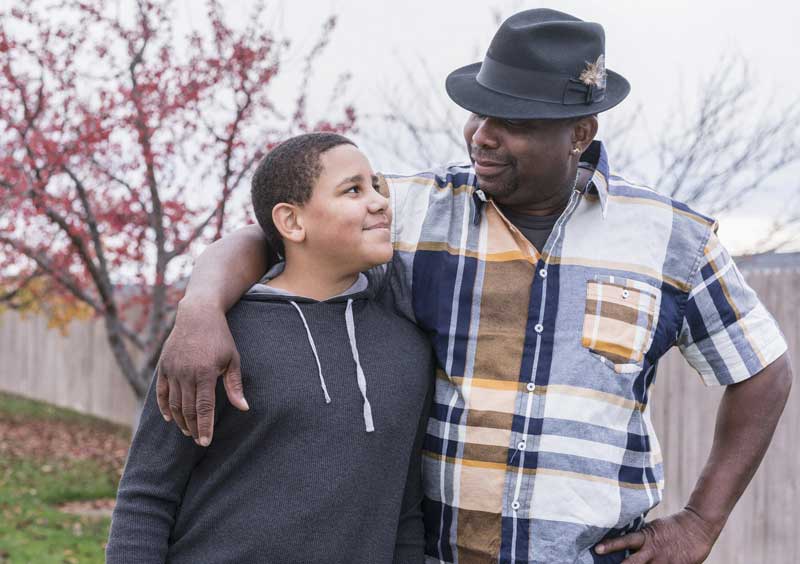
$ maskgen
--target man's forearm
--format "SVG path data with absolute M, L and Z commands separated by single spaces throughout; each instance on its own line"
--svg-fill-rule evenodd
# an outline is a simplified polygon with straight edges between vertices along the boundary
M 226 311 L 232 307 L 248 289 L 260 279 L 274 260 L 266 238 L 260 227 L 256 225 L 249 225 L 211 244 L 196 260 L 184 297 L 181 303 L 184 307 L 189 304 L 201 304 L 205 307 L 215 307 L 222 311 Z
M 185 434 L 192 435 L 200 445 L 207 446 L 212 439 L 214 408 L 216 404 L 215 389 L 217 378 L 222 374 L 229 401 L 240 410 L 247 410 L 248 406 L 243 394 L 238 354 L 226 322 L 226 313 L 254 283 L 260 279 L 270 265 L 272 252 L 262 230 L 255 224 L 240 229 L 209 246 L 196 261 L 185 295 L 179 304 L 173 329 L 164 344 L 158 364 L 157 395 L 158 405 L 162 415 L 168 421 L 173 419 Z
M 715 433 L 711 453 L 687 505 L 687 509 L 695 513 L 712 526 L 716 534 L 720 532 L 733 508 L 754 475 L 770 443 L 776 426 L 784 407 L 791 388 L 792 374 L 787 353 L 749 380 L 727 387 L 718 409 Z

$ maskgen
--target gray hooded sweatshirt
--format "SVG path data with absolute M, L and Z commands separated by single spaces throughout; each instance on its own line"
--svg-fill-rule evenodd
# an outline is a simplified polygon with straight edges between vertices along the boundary
M 420 452 L 425 430 L 434 363 L 428 339 L 412 324 L 371 299 L 364 275 L 347 293 L 322 302 L 294 296 L 263 285 L 255 285 L 228 314 L 228 321 L 240 355 L 244 390 L 251 410 L 242 413 L 230 405 L 219 383 L 213 443 L 204 450 L 159 415 L 154 384 L 150 387 L 121 481 L 107 549 L 107 563 L 392 563 L 423 563 L 424 534 L 421 507 L 422 494 Z

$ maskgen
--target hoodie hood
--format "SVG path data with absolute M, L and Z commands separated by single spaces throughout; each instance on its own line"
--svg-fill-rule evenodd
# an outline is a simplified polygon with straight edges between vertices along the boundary
M 262 281 L 252 286 L 242 298 L 260 301 L 294 301 L 300 303 L 315 303 L 319 300 L 293 294 L 287 290 L 271 287 L 264 282 L 268 282 L 282 273 L 285 267 L 285 262 L 279 262 L 272 267 L 262 279 Z M 359 273 L 356 282 L 343 292 L 323 301 L 333 303 L 344 302 L 348 299 L 356 300 L 367 299 L 367 292 L 369 288 L 369 283 L 367 278 L 363 273 Z

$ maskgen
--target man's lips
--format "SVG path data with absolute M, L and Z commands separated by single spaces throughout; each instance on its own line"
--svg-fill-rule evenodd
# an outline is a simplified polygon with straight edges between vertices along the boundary
M 509 166 L 509 163 L 505 162 L 497 161 L 486 159 L 476 158 L 474 161 L 474 166 L 476 173 L 480 176 L 488 177 L 489 176 L 494 176 L 502 172 L 505 168 Z

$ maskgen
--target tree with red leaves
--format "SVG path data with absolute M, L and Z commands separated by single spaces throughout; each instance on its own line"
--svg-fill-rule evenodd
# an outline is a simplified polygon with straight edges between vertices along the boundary
M 311 123 L 306 113 L 306 96 L 313 65 L 333 31 L 335 20 L 330 17 L 316 42 L 302 60 L 296 101 L 283 113 L 274 99 L 274 82 L 287 63 L 289 42 L 279 39 L 262 24 L 261 5 L 242 29 L 226 23 L 220 3 L 209 0 L 202 28 L 178 35 L 170 0 L 137 0 L 128 14 L 120 4 L 96 0 L 67 0 L 57 5 L 31 0 L 0 14 L 0 300 L 13 308 L 32 303 L 55 303 L 86 309 L 104 320 L 108 340 L 119 367 L 138 396 L 144 397 L 164 339 L 170 331 L 192 247 L 220 237 L 238 209 L 231 197 L 245 183 L 260 158 L 285 137 L 308 130 L 352 131 L 356 123 L 353 107 L 342 107 L 340 121 Z

